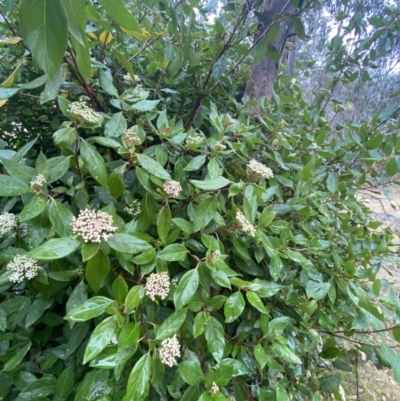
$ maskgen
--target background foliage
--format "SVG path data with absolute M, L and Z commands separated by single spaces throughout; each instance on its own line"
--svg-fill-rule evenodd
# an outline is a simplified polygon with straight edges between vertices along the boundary
M 7 0 L 0 3 L 2 17 L 0 110 L 2 126 L 0 191 L 2 212 L 17 215 L 18 228 L 1 236 L 0 315 L 0 397 L 5 400 L 278 400 L 322 400 L 330 394 L 341 400 L 340 376 L 329 374 L 329 366 L 351 371 L 363 357 L 393 369 L 396 380 L 400 381 L 400 358 L 391 346 L 371 340 L 370 334 L 389 332 L 400 341 L 399 317 L 400 303 L 395 293 L 383 293 L 378 275 L 385 257 L 396 254 L 396 237 L 390 228 L 380 228 L 367 207 L 356 197 L 359 190 L 395 181 L 399 170 L 398 93 L 385 89 L 386 104 L 377 107 L 372 100 L 354 117 L 348 117 L 348 103 L 366 99 L 353 86 L 375 81 L 396 50 L 400 20 L 394 4 L 364 13 L 357 2 L 338 0 L 336 8 L 313 1 L 301 3 L 294 15 L 278 15 L 256 42 L 258 2 L 136 1 Z M 299 51 L 297 79 L 282 73 L 277 78 L 271 100 L 242 98 L 244 84 L 249 77 L 249 66 L 267 56 L 278 63 L 282 56 L 274 44 L 282 19 L 292 19 L 297 38 L 308 41 Z M 100 244 L 84 242 L 72 229 L 73 218 L 86 208 L 103 211 L 112 216 L 117 232 Z M 307 47 L 314 39 L 311 15 L 328 15 L 341 26 L 336 36 L 319 38 L 324 55 L 315 60 Z M 39 275 L 21 283 L 10 282 L 11 271 L 5 267 L 18 255 L 27 255 L 39 261 Z M 144 289 L 151 273 L 165 273 L 174 281 L 167 298 L 152 300 Z M 163 341 L 177 335 L 181 356 L 174 367 L 165 366 L 159 357 Z M 71 113 L 70 104 L 81 99 L 98 114 L 94 123 Z M 256 180 L 247 167 L 252 158 L 271 168 L 275 177 Z M 167 197 L 163 185 L 170 180 L 178 181 L 183 189 L 177 197 Z M 252 237 L 236 220 L 240 210 L 257 232 Z M 140 146 L 127 143 L 126 129 L 137 134 Z M 47 183 L 38 187 L 31 183 L 41 174 Z M 316 64 L 324 75 L 320 80 L 313 72 Z

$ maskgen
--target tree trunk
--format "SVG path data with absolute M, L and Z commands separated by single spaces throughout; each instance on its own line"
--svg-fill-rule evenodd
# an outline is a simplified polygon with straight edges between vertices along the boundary
M 246 84 L 246 94 L 253 99 L 259 99 L 264 96 L 268 99 L 271 99 L 273 87 L 277 74 L 279 63 L 268 58 L 265 58 L 257 65 L 252 66 L 250 71 L 251 79 Z M 264 0 L 260 10 L 262 15 L 254 40 L 257 41 L 273 21 L 273 16 L 277 14 L 283 14 L 294 13 L 295 9 L 291 2 L 285 2 L 281 0 Z M 281 54 L 286 41 L 288 37 L 293 31 L 293 23 L 289 20 L 285 20 L 280 23 L 280 32 L 274 44 L 280 54 Z

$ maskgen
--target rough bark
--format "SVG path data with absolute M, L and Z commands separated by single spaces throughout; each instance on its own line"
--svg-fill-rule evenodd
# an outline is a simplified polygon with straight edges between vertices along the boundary
M 268 99 L 271 99 L 273 86 L 277 75 L 278 63 L 268 58 L 264 58 L 258 65 L 252 66 L 250 72 L 251 78 L 246 84 L 246 94 L 253 99 L 259 99 L 264 96 Z M 287 5 L 287 1 L 277 0 L 264 0 L 261 8 L 262 18 L 261 16 L 257 32 L 254 37 L 254 40 L 257 41 L 267 28 L 273 21 L 273 16 L 277 14 L 291 14 L 295 12 L 295 8 L 290 1 Z M 281 54 L 288 36 L 293 32 L 293 24 L 290 20 L 281 21 L 279 35 L 274 44 L 274 45 Z

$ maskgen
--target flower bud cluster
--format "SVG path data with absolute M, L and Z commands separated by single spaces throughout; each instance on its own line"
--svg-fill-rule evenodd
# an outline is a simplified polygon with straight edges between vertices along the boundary
M 133 91 L 133 95 L 136 97 L 140 97 L 143 90 L 143 89 L 142 85 L 137 85 Z
M 13 260 L 7 264 L 6 269 L 13 272 L 9 278 L 10 282 L 18 283 L 22 282 L 26 279 L 33 279 L 38 273 L 39 266 L 38 265 L 38 261 L 29 257 L 22 255 L 16 255 Z
M 167 272 L 160 273 L 151 273 L 147 279 L 145 287 L 146 295 L 154 302 L 156 296 L 161 297 L 159 298 L 164 299 L 168 296 L 170 289 L 171 283 Z
M 140 145 L 142 142 L 137 132 L 137 127 L 135 126 L 124 131 L 122 138 L 126 146 L 129 148 Z
M 223 123 L 223 124 L 225 128 L 229 127 L 231 125 L 236 122 L 236 120 L 232 118 L 228 113 L 224 118 Z
M 215 381 L 214 382 L 213 380 L 212 385 L 210 389 L 211 394 L 214 395 L 215 395 L 217 392 L 218 394 L 219 388 Z
M 137 200 L 133 200 L 131 203 L 124 208 L 125 211 L 135 217 L 139 215 L 141 213 L 140 202 Z
M 46 185 L 46 179 L 42 174 L 38 174 L 30 183 L 30 187 L 35 191 L 40 191 L 40 190 L 45 183 Z
M 201 145 L 204 140 L 204 138 L 202 136 L 198 135 L 190 135 L 192 136 L 188 136 L 186 140 L 187 145 L 193 145 L 193 144 L 197 145 Z
M 95 242 L 99 243 L 103 240 L 107 240 L 117 229 L 117 227 L 113 226 L 113 220 L 111 216 L 105 212 L 93 210 L 86 209 L 80 211 L 78 218 L 73 217 L 72 227 L 73 233 L 81 236 L 85 242 Z
M 218 250 L 214 251 L 210 256 L 210 261 L 211 263 L 219 259 L 221 255 L 221 252 Z
M 242 212 L 238 210 L 236 214 L 236 221 L 240 229 L 250 236 L 255 237 L 256 231 L 255 227 L 249 222 Z
M 168 198 L 174 198 L 178 196 L 182 190 L 182 188 L 179 182 L 178 181 L 170 180 L 168 181 L 166 181 L 163 185 L 163 189 Z
M 87 106 L 86 102 L 84 100 L 80 100 L 75 102 L 71 102 L 68 107 L 68 112 L 72 115 L 74 119 L 80 122 L 91 124 L 97 123 L 100 116 L 97 112 Z
M 110 345 L 116 345 L 118 344 L 118 340 L 116 335 L 115 334 L 111 337 L 110 341 Z
M 180 357 L 180 345 L 178 340 L 175 334 L 173 337 L 163 340 L 161 344 L 161 348 L 159 350 L 160 358 L 162 362 L 163 363 L 168 366 L 171 367 L 176 363 L 176 359 L 174 358 Z
M 264 164 L 260 163 L 253 159 L 248 163 L 247 167 L 250 174 L 252 178 L 257 179 L 257 180 L 263 178 L 271 178 L 274 176 L 272 170 L 264 165 Z
M 130 84 L 134 84 L 132 83 L 139 81 L 140 79 L 137 75 L 133 75 L 133 79 L 132 76 L 128 73 L 123 75 L 123 79 L 126 83 Z
M 220 152 L 218 151 L 222 151 L 226 149 L 226 145 L 224 145 L 221 141 L 217 141 L 215 147 L 215 151 Z
M 4 213 L 0 215 L 0 235 L 3 235 L 12 231 L 17 227 L 15 215 L 11 213 Z

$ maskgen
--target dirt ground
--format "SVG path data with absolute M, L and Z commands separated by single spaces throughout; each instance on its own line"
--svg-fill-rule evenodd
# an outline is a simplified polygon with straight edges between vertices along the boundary
M 390 370 L 384 369 L 378 369 L 370 362 L 366 362 L 359 364 L 359 396 L 358 401 L 400 401 L 400 386 L 394 379 Z M 400 234 L 400 186 L 394 186 L 385 189 L 382 193 L 378 194 L 368 191 L 364 191 L 360 194 L 364 201 L 368 203 L 375 214 L 376 219 L 391 227 Z M 389 260 L 385 265 L 385 269 L 382 269 L 378 276 L 382 279 L 387 280 L 388 285 L 391 285 L 396 292 L 400 294 L 400 261 L 396 260 Z M 357 400 L 357 378 L 355 373 L 338 372 L 342 375 L 342 384 L 347 396 L 347 400 Z M 389 333 L 387 337 L 390 342 L 394 341 Z

